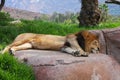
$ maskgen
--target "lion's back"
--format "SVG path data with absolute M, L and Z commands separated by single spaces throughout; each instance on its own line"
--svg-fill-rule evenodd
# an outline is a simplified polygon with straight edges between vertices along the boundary
M 15 38 L 14 42 L 24 40 L 33 38 L 38 34 L 30 33 L 24 33 L 19 35 Z

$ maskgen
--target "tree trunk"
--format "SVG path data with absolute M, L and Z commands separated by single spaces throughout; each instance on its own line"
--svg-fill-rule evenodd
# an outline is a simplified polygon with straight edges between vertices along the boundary
M 80 25 L 85 26 L 93 26 L 99 24 L 100 20 L 100 15 L 101 11 L 99 9 L 98 4 L 98 0 L 81 0 L 82 2 L 80 3 L 82 3 L 80 15 L 79 14 L 78 18 Z
M 1 0 L 0 7 L 0 11 L 1 11 L 5 3 L 5 0 Z

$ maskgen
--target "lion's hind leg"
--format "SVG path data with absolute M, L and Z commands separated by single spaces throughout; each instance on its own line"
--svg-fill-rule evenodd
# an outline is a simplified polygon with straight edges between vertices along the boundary
M 15 53 L 15 51 L 23 50 L 32 48 L 32 45 L 29 43 L 25 43 L 17 46 L 14 46 L 10 48 L 10 53 L 14 55 Z
M 11 44 L 6 47 L 5 48 L 2 52 L 2 54 L 7 53 L 5 52 L 10 52 L 10 54 L 14 54 L 15 51 L 26 49 L 32 48 L 32 45 L 31 45 L 29 40 L 27 39 L 25 40 L 15 41 Z

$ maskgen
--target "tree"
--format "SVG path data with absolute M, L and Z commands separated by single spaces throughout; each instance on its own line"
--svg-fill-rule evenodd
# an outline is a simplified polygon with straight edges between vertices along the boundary
M 1 0 L 0 7 L 0 11 L 1 11 L 5 3 L 5 0 Z
M 98 0 L 81 0 L 82 5 L 81 3 L 82 6 L 81 7 L 81 11 L 78 17 L 78 18 L 80 25 L 85 26 L 93 26 L 99 24 L 100 20 L 100 16 L 101 12 L 98 5 Z
M 106 22 L 109 17 L 108 11 L 109 9 L 108 10 L 108 5 L 106 4 L 100 4 L 99 7 L 101 11 L 101 22 Z
M 120 0 L 109 0 L 105 1 L 105 3 L 112 3 L 120 5 Z

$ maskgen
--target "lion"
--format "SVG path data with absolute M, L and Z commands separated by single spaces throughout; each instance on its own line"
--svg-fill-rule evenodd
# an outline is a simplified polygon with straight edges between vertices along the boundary
M 99 38 L 98 40 L 98 35 L 91 33 L 93 32 L 87 31 L 81 31 L 79 32 L 74 34 L 70 34 L 65 36 L 52 35 L 46 34 L 41 34 L 29 33 L 25 33 L 18 35 L 12 43 L 6 47 L 5 48 L 2 53 L 3 54 L 7 52 L 9 52 L 11 54 L 15 55 L 15 51 L 24 50 L 30 49 L 47 50 L 53 50 L 60 51 L 71 54 L 71 55 L 78 56 L 88 56 L 89 53 L 98 53 L 100 49 Z

